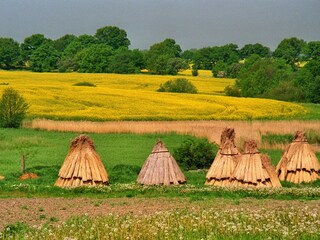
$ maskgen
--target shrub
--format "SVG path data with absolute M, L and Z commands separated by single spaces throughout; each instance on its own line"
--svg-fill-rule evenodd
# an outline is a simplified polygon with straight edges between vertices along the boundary
M 184 93 L 193 93 L 191 94 L 197 93 L 197 89 L 196 88 L 191 82 L 184 78 L 179 78 L 177 79 L 168 81 L 163 84 L 161 84 L 159 90 L 158 88 L 158 92 L 167 92 Z
M 6 88 L 3 93 L 2 97 L 0 100 L 0 127 L 11 128 L 19 128 L 22 122 L 25 117 L 26 112 L 29 106 L 28 105 L 25 101 L 23 97 L 15 90 L 11 88 Z
M 88 82 L 81 82 L 73 84 L 73 86 L 85 86 L 92 87 L 96 87 L 96 85 L 92 83 Z
M 239 97 L 241 96 L 241 92 L 240 89 L 235 86 L 228 86 L 226 87 L 225 87 L 224 91 L 227 96 Z
M 182 143 L 180 147 L 174 150 L 174 157 L 178 163 L 183 169 L 188 170 L 200 169 L 209 168 L 213 161 L 218 150 L 218 148 L 216 145 L 212 144 L 206 139 L 200 139 L 196 140 L 188 139 Z

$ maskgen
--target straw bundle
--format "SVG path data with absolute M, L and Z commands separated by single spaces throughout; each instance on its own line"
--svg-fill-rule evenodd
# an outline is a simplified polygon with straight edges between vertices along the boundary
M 293 142 L 287 147 L 280 161 L 277 166 L 276 171 L 280 179 L 295 183 L 307 182 L 311 182 L 317 180 L 320 175 L 320 165 L 318 160 L 315 154 L 308 143 L 303 131 L 297 131 L 294 138 Z
M 144 185 L 174 185 L 181 184 L 186 182 L 186 178 L 180 169 L 177 163 L 166 147 L 164 143 L 159 139 L 153 148 L 152 153 L 148 157 L 145 162 L 137 178 L 137 182 Z
M 211 166 L 208 171 L 206 176 L 206 180 L 205 185 L 225 186 L 230 186 L 230 178 L 235 168 L 240 156 L 239 152 L 235 145 L 235 132 L 233 128 L 225 128 L 221 135 L 220 146 L 215 158 Z
M 65 187 L 71 187 L 93 185 L 91 186 L 99 185 L 103 185 L 108 184 L 108 175 L 100 158 L 98 154 L 96 153 L 93 141 L 89 137 L 85 135 L 81 135 L 72 141 L 69 151 L 61 168 L 59 172 L 59 177 L 54 186 Z
M 231 186 L 252 187 L 281 187 L 280 181 L 277 177 L 275 170 L 272 165 L 269 158 L 258 151 L 256 142 L 251 140 L 246 142 L 244 146 L 244 152 L 241 157 L 241 158 L 236 167 L 231 177 Z

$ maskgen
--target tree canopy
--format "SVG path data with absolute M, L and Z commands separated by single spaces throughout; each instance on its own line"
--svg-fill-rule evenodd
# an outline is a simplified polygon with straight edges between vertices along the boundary
M 102 43 L 112 47 L 112 48 L 117 49 L 121 47 L 129 48 L 127 47 L 130 45 L 130 41 L 127 37 L 127 35 L 126 31 L 115 26 L 108 26 L 101 28 L 97 29 L 95 36 L 98 39 L 99 43 Z
M 0 38 L 0 67 L 4 69 L 9 69 L 13 67 L 16 63 L 17 62 L 20 55 L 20 51 L 19 44 L 11 38 Z

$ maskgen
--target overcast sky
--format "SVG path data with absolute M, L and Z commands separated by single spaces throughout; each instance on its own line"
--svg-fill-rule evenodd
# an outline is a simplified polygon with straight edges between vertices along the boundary
M 55 39 L 67 34 L 95 34 L 96 30 L 104 26 L 118 26 L 126 31 L 131 42 L 130 48 L 148 49 L 153 44 L 162 41 L 167 38 L 173 38 L 184 50 L 192 48 L 200 48 L 208 46 L 217 46 L 235 42 L 240 47 L 248 43 L 260 43 L 274 49 L 282 39 L 294 36 L 308 41 L 320 40 L 320 0 L 0 0 L 0 37 L 11 37 L 20 42 L 25 38 L 36 33 L 43 33 L 47 38 Z

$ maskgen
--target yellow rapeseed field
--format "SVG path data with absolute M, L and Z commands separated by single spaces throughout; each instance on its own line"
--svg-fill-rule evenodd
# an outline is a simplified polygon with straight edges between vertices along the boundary
M 160 85 L 168 80 L 177 78 L 177 76 L 136 75 L 104 74 L 54 73 L 10 72 L 0 70 L 0 91 L 7 87 L 12 87 L 20 92 L 30 105 L 28 116 L 32 118 L 71 119 L 102 120 L 183 120 L 236 119 L 263 119 L 292 116 L 307 112 L 301 105 L 265 99 L 243 98 L 237 98 L 222 96 L 223 90 L 226 86 L 234 84 L 234 80 L 212 78 L 209 74 L 200 72 L 199 77 L 192 77 L 187 72 L 182 74 L 198 88 L 198 94 L 161 93 L 156 91 Z M 97 87 L 73 86 L 73 84 L 84 81 L 93 83 Z

